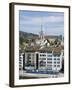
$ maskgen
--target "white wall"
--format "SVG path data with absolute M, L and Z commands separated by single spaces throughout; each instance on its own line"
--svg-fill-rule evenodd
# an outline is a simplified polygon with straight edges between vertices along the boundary
M 9 2 L 14 2 L 12 1 L 16 2 L 14 1 L 19 2 L 25 2 L 28 3 L 26 2 L 30 3 L 28 2 L 33 3 L 43 3 L 43 4 L 45 3 L 48 4 L 46 3 L 51 4 L 58 4 L 56 5 L 60 4 L 71 5 L 72 1 L 72 0 L 0 0 L 0 90 L 3 90 L 1 89 L 6 90 L 13 89 L 8 86 L 9 76 Z M 26 89 L 33 90 L 36 89 L 34 90 L 38 89 L 42 89 L 41 90 L 47 89 L 52 90 L 52 89 L 56 90 L 60 89 L 61 90 L 61 89 L 66 90 L 71 90 L 72 88 L 72 84 L 68 85 L 63 85 L 49 86 L 45 86 L 41 87 L 43 86 L 36 87 L 32 87 L 18 88 L 13 88 L 16 90 L 20 89 L 21 90 Z M 72 16 L 72 11 L 71 13 Z M 71 20 L 72 22 L 72 17 Z M 72 10 L 72 6 L 71 9 Z M 72 48 L 71 49 L 72 51 Z M 72 66 L 71 67 L 72 69 Z

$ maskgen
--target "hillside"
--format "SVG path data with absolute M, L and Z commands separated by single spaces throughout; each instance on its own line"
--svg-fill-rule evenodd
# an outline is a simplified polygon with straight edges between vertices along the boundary
M 37 34 L 29 33 L 21 31 L 19 31 L 19 37 L 24 38 L 31 38 L 35 36 L 39 36 Z

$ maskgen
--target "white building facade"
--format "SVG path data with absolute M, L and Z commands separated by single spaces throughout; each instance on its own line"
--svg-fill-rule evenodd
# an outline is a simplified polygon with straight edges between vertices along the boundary
M 20 62 L 21 62 L 20 67 L 23 67 L 23 59 L 25 60 L 25 65 L 24 65 L 25 69 L 29 70 L 30 69 L 31 70 L 32 69 L 33 70 L 33 69 L 37 69 L 37 70 L 44 70 L 45 71 L 45 70 L 48 70 L 48 71 L 55 71 L 55 72 L 59 72 L 61 69 L 62 68 L 62 57 L 63 57 L 63 52 L 61 52 L 59 55 L 57 54 L 54 55 L 53 53 L 55 52 L 51 51 L 50 52 L 46 52 L 45 51 L 43 52 L 43 51 L 37 51 L 37 52 L 31 51 L 31 52 L 28 51 L 28 52 L 23 53 L 25 54 L 25 57 L 23 58 L 23 56 L 22 56 L 23 54 L 20 56 L 21 59 L 20 59 Z M 24 58 L 25 58 L 25 59 Z

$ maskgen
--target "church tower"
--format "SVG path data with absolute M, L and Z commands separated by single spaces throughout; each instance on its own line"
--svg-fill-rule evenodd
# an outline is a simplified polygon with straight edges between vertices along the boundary
M 42 39 L 40 40 L 44 39 L 43 27 L 41 23 L 41 31 L 39 33 L 39 37 Z

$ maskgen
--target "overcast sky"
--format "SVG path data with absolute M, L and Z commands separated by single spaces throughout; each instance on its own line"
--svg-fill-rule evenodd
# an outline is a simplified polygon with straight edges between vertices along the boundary
M 32 33 L 39 34 L 39 33 L 41 30 L 41 23 L 42 25 L 42 29 L 45 35 L 63 35 L 64 33 L 64 13 L 62 12 L 42 12 L 38 11 L 40 12 L 36 11 L 30 11 L 20 10 L 19 13 L 19 19 L 20 23 L 19 21 L 20 26 L 19 24 L 20 28 L 20 32 L 21 31 Z

